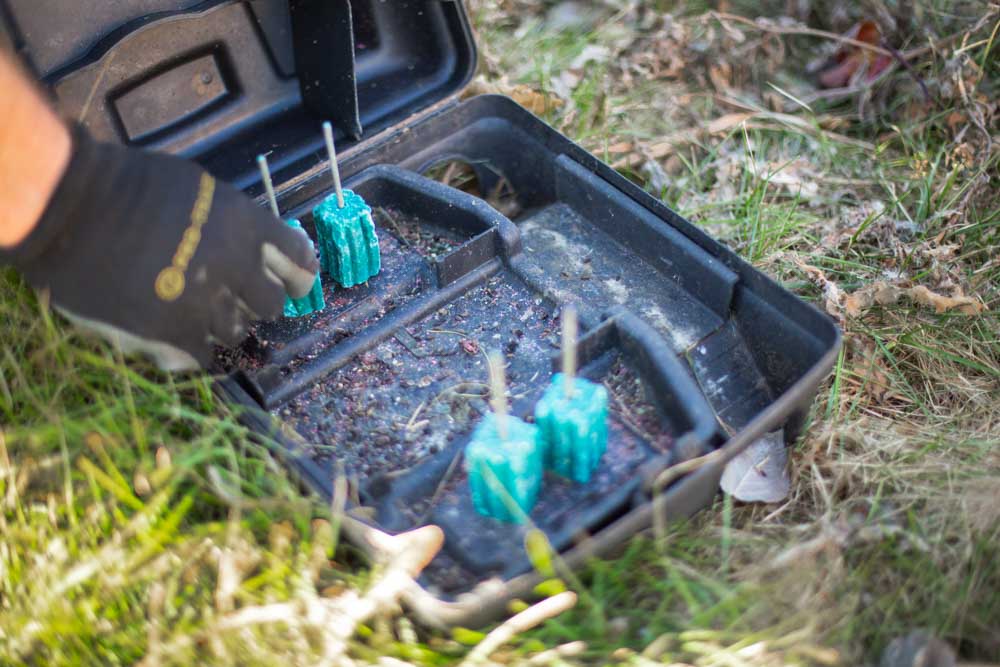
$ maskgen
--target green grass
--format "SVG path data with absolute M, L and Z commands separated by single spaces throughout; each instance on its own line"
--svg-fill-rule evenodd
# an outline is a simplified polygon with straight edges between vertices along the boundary
M 273 547 L 275 524 L 295 536 L 283 555 L 276 549 L 265 557 L 236 596 L 242 605 L 287 595 L 304 583 L 299 560 L 320 538 L 330 541 L 330 531 L 309 521 L 328 512 L 304 497 L 211 393 L 210 378 L 175 378 L 159 374 L 140 363 L 124 363 L 110 348 L 81 340 L 50 317 L 16 276 L 6 270 L 0 278 L 0 301 L 5 329 L 0 375 L 4 427 L 0 437 L 4 540 L 0 569 L 0 658 L 12 664 L 130 664 L 148 654 L 152 621 L 163 640 L 201 633 L 212 619 L 219 550 L 236 549 L 262 553 Z M 345 578 L 324 567 L 316 585 Z M 170 657 L 178 664 L 190 664 L 194 654 L 188 649 Z M 157 589 L 163 600 L 156 606 L 149 600 Z
M 659 538 L 639 536 L 612 558 L 593 563 L 567 584 L 581 596 L 575 609 L 507 643 L 493 658 L 510 664 L 581 639 L 587 647 L 554 660 L 585 665 L 621 661 L 695 665 L 870 664 L 892 638 L 921 627 L 936 632 L 969 660 L 1000 660 L 995 620 L 1000 617 L 1000 313 L 1000 153 L 975 125 L 1000 93 L 994 17 L 955 54 L 959 41 L 913 64 L 935 97 L 927 106 L 909 75 L 899 71 L 865 99 L 780 109 L 802 123 L 764 117 L 711 134 L 704 127 L 724 115 L 783 104 L 810 91 L 803 65 L 825 45 L 814 37 L 772 36 L 705 17 L 710 3 L 643 2 L 583 27 L 558 33 L 546 25 L 544 4 L 472 2 L 489 78 L 503 76 L 551 95 L 556 77 L 589 45 L 605 46 L 614 57 L 586 68 L 568 98 L 545 119 L 612 163 L 628 154 L 608 152 L 626 141 L 639 156 L 622 171 L 808 300 L 825 307 L 825 296 L 799 263 L 815 268 L 847 294 L 880 281 L 974 295 L 990 308 L 981 314 L 938 313 L 905 299 L 842 318 L 846 346 L 812 409 L 807 432 L 792 450 L 793 495 L 781 506 L 745 506 L 725 499 Z M 318 664 L 327 641 L 303 611 L 282 622 L 227 627 L 230 611 L 296 600 L 304 606 L 378 582 L 333 530 L 329 508 L 306 495 L 212 393 L 210 378 L 168 376 L 77 335 L 44 307 L 11 270 L 0 279 L 0 664 Z M 454 664 L 484 635 L 474 631 L 434 632 L 416 628 L 405 616 L 389 612 L 359 625 L 346 650 L 359 663 L 387 657 L 429 665 Z M 970 29 L 988 10 L 985 3 L 918 2 L 908 14 L 891 2 L 869 4 L 896 17 L 902 47 Z M 831 6 L 812 2 L 809 24 L 838 31 Z M 731 11 L 775 16 L 784 8 L 736 3 Z M 674 56 L 685 67 L 650 80 L 654 63 L 666 72 Z M 651 159 L 646 154 L 665 136 L 678 140 Z M 646 12 L 674 12 L 672 30 Z M 719 90 L 721 65 L 727 65 L 731 89 Z M 221 595 L 220 576 L 234 585 Z

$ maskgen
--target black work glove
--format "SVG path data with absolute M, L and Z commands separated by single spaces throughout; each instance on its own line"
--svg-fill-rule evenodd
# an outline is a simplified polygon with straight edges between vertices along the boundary
M 0 250 L 0 260 L 16 265 L 35 288 L 49 291 L 52 305 L 75 324 L 117 342 L 124 351 L 148 353 L 165 370 L 186 370 L 206 365 L 212 358 L 213 344 L 234 345 L 244 338 L 250 319 L 271 319 L 281 314 L 286 292 L 296 298 L 308 293 L 319 268 L 313 245 L 304 232 L 289 227 L 234 188 L 211 177 L 197 165 L 176 157 L 93 141 L 82 129 L 75 129 L 72 158 L 39 223 L 22 243 L 10 250 Z

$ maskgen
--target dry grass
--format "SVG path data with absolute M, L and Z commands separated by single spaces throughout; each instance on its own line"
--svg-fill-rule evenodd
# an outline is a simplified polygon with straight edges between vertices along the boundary
M 802 661 L 801 646 L 821 645 L 836 651 L 806 659 L 854 664 L 876 654 L 893 637 L 921 627 L 939 633 L 966 656 L 1000 660 L 996 618 L 1000 618 L 997 483 L 1000 479 L 1000 330 L 998 314 L 1000 204 L 996 137 L 998 72 L 993 50 L 1000 13 L 988 3 L 868 3 L 853 9 L 813 2 L 728 9 L 752 17 L 799 13 L 785 20 L 753 21 L 689 3 L 585 3 L 592 13 L 562 14 L 568 3 L 474 3 L 486 52 L 483 79 L 532 88 L 514 91 L 541 110 L 546 119 L 618 167 L 839 320 L 847 341 L 835 374 L 814 408 L 811 427 L 792 455 L 793 494 L 781 507 L 720 505 L 672 534 L 666 545 L 651 545 L 642 562 L 684 563 L 692 576 L 730 587 L 715 603 L 739 610 L 723 622 L 682 596 L 682 620 L 673 627 L 671 659 L 699 664 L 773 664 Z M 807 67 L 843 44 L 833 37 L 865 17 L 879 21 L 890 44 L 913 60 L 871 83 L 861 80 L 842 91 L 819 91 Z M 773 650 L 729 661 L 676 647 L 692 618 L 703 628 L 741 628 L 728 642 L 754 633 Z M 666 611 L 635 592 L 603 612 L 629 617 L 626 646 L 672 625 L 648 620 L 649 610 Z M 802 38 L 799 19 L 830 35 Z M 668 595 L 672 586 L 650 582 L 647 586 Z M 779 631 L 789 624 L 799 633 L 792 639 Z M 745 591 L 753 591 L 754 603 L 738 601 Z M 570 624 L 558 639 L 572 638 Z
M 940 634 L 967 659 L 1000 661 L 1000 455 L 996 446 L 1000 422 L 998 112 L 997 7 L 990 4 L 869 0 L 853 8 L 807 0 L 752 5 L 734 0 L 717 6 L 649 0 L 572 3 L 476 0 L 470 4 L 484 55 L 479 90 L 506 90 L 841 322 L 847 342 L 835 372 L 816 402 L 808 431 L 792 452 L 793 495 L 781 506 L 742 506 L 725 497 L 689 523 L 671 527 L 665 541 L 637 538 L 615 559 L 595 563 L 569 586 L 580 596 L 576 608 L 532 632 L 510 638 L 489 657 L 499 663 L 584 664 L 618 661 L 688 665 L 872 664 L 889 639 L 919 626 Z M 485 635 L 459 629 L 452 637 L 422 631 L 388 606 L 356 626 L 352 637 L 325 631 L 315 619 L 386 584 L 378 571 L 369 577 L 330 527 L 331 512 L 303 495 L 208 391 L 207 380 L 172 380 L 77 337 L 47 315 L 15 275 L 0 276 L 0 530 L 0 661 L 9 664 L 317 664 L 336 647 L 357 664 L 443 664 L 460 661 Z M 817 89 L 806 65 L 841 45 L 827 34 L 801 34 L 797 21 L 836 36 L 861 17 L 876 20 L 913 70 L 896 66 L 873 82 L 859 81 L 834 94 Z M 923 288 L 956 303 L 917 296 Z

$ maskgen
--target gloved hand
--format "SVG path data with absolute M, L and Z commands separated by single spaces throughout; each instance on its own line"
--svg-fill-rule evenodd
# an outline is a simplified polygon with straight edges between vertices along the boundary
M 93 141 L 82 129 L 75 129 L 72 158 L 41 219 L 26 239 L 12 249 L 0 250 L 0 260 L 14 264 L 35 288 L 49 291 L 52 305 L 75 324 L 119 343 L 124 351 L 148 353 L 165 370 L 188 370 L 210 362 L 214 344 L 235 345 L 245 336 L 250 319 L 272 319 L 281 313 L 285 296 L 301 297 L 311 289 L 319 265 L 312 244 L 304 232 L 289 227 L 234 188 L 216 180 L 196 165 L 176 157 Z

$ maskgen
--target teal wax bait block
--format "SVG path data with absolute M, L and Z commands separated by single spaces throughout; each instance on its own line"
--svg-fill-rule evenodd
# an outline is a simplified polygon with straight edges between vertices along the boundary
M 323 310 L 325 303 L 322 286 L 319 273 L 317 274 L 312 288 L 308 294 L 301 298 L 295 299 L 286 297 L 283 313 L 285 317 L 299 317 Z M 285 221 L 289 226 L 298 229 L 302 229 L 301 223 L 295 219 Z
M 477 427 L 465 451 L 465 462 L 473 504 L 479 514 L 512 523 L 522 523 L 535 505 L 543 477 L 543 466 L 541 452 L 536 437 L 537 431 L 536 427 L 514 417 L 506 416 L 507 438 L 501 438 L 495 415 L 489 412 Z
M 344 206 L 340 208 L 335 194 L 327 198 L 312 211 L 320 250 L 321 269 L 343 287 L 351 287 L 365 282 L 378 273 L 381 267 L 379 242 L 375 230 L 370 208 L 361 197 L 350 190 L 343 190 Z
M 572 379 L 572 392 L 567 396 L 565 375 L 559 373 L 554 376 L 549 387 L 536 405 L 535 420 L 543 452 L 545 466 L 559 474 L 581 483 L 589 481 L 606 449 L 608 434 L 607 420 L 609 398 L 606 388 L 581 378 Z

